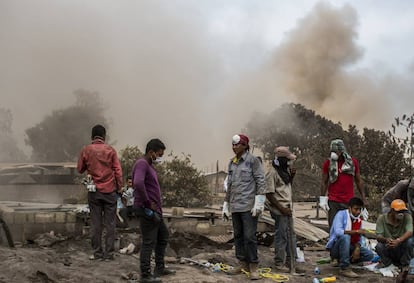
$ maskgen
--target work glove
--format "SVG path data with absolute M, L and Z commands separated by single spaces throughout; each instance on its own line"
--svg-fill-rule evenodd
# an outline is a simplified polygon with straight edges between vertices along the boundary
M 228 221 L 230 216 L 229 207 L 228 201 L 227 203 L 226 201 L 223 203 L 222 218 L 224 221 Z
M 266 199 L 265 195 L 256 195 L 255 198 L 254 206 L 251 211 L 253 217 L 259 217 L 262 212 L 264 211 L 264 207 L 265 199 Z
M 369 217 L 369 213 L 367 209 L 364 207 L 361 212 L 361 216 L 363 220 L 367 221 Z
M 319 199 L 319 207 L 326 211 L 326 212 L 329 211 L 328 198 L 327 196 L 320 196 Z

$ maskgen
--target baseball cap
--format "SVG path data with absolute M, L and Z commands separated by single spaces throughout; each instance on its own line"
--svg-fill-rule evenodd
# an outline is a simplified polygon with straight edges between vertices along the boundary
M 245 145 L 249 145 L 249 138 L 245 135 L 241 134 L 237 134 L 233 136 L 232 140 L 232 144 L 234 145 L 241 144 Z
M 400 199 L 396 199 L 392 201 L 390 207 L 396 211 L 404 211 L 408 210 L 404 201 Z
M 290 160 L 294 160 L 296 159 L 296 155 L 295 155 L 290 151 L 288 147 L 284 146 L 278 146 L 280 147 L 276 147 L 275 152 L 276 156 L 279 157 L 285 157 L 289 159 Z

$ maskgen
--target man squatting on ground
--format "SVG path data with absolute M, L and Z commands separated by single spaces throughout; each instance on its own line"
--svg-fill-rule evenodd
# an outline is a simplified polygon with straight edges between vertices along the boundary
M 258 217 L 264 210 L 265 194 L 265 185 L 264 170 L 260 160 L 249 152 L 249 140 L 247 136 L 241 134 L 233 136 L 232 146 L 235 157 L 230 161 L 228 169 L 228 179 L 226 196 L 223 206 L 223 218 L 228 219 L 231 211 L 234 234 L 235 254 L 240 263 L 236 268 L 229 272 L 231 274 L 237 274 L 241 273 L 243 269 L 250 272 L 250 279 L 255 280 L 260 279 L 257 269 L 258 264 L 257 245 L 257 240 L 256 236 Z
M 330 251 L 330 255 L 334 266 L 339 266 L 340 268 L 339 274 L 351 278 L 356 278 L 359 276 L 349 267 L 351 262 L 355 263 L 363 261 L 370 261 L 374 256 L 373 252 L 366 248 L 361 246 L 361 235 L 365 235 L 365 230 L 361 229 L 362 222 L 361 213 L 363 206 L 363 201 L 359 198 L 354 197 L 349 200 L 348 209 L 338 211 L 335 216 L 330 231 L 330 236 L 326 248 Z

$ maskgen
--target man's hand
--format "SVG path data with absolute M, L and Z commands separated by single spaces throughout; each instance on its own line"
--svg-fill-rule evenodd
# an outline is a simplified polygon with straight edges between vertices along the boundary
M 402 240 L 399 238 L 395 239 L 389 239 L 387 242 L 387 246 L 392 248 L 396 248 L 398 246 L 402 243 Z
M 228 221 L 230 216 L 229 207 L 228 201 L 227 203 L 226 200 L 223 204 L 222 217 L 223 221 Z
M 280 207 L 279 209 L 282 214 L 290 217 L 291 215 L 292 217 L 292 210 L 290 208 Z
M 327 196 L 320 196 L 319 199 L 319 206 L 324 210 L 327 212 L 329 211 L 328 198 Z
M 264 210 L 264 204 L 266 199 L 265 195 L 256 195 L 255 198 L 254 206 L 251 211 L 253 217 L 259 217 L 260 215 Z

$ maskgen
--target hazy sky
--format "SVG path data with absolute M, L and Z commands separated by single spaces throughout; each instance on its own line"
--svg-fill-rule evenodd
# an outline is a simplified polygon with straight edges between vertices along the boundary
M 142 150 L 149 138 L 158 137 L 164 140 L 169 151 L 190 153 L 199 168 L 211 170 L 215 160 L 220 160 L 222 169 L 231 154 L 231 136 L 242 129 L 254 111 L 270 112 L 284 102 L 300 103 L 335 121 L 365 127 L 388 129 L 394 117 L 402 113 L 412 113 L 414 74 L 414 2 L 410 1 L 272 1 L 166 0 L 162 1 L 44 0 L 30 1 L 0 0 L 0 107 L 11 109 L 14 117 L 13 131 L 23 147 L 24 130 L 35 125 L 53 110 L 66 107 L 74 103 L 73 91 L 80 88 L 99 92 L 109 106 L 108 115 L 113 121 L 110 131 L 111 137 L 117 140 L 116 148 L 120 149 L 128 145 L 138 145 Z

